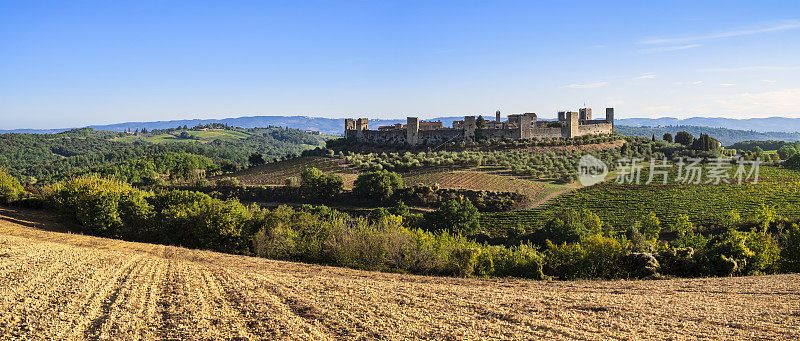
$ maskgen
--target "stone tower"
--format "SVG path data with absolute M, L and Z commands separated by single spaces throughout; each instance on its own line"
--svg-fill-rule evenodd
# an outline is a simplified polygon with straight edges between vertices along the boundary
M 500 110 L 497 110 L 496 113 L 496 123 L 500 123 L 501 121 L 501 114 Z
M 531 139 L 531 130 L 532 122 L 534 122 L 535 116 L 527 115 L 529 114 L 524 114 L 519 117 L 519 124 L 518 128 L 519 132 L 519 139 Z
M 407 117 L 406 132 L 406 143 L 409 145 L 414 146 L 419 143 L 419 119 L 416 117 Z
M 476 120 L 475 116 L 465 116 L 464 121 L 464 137 L 465 141 L 474 141 L 475 136 L 476 124 Z
M 592 109 L 590 108 L 580 108 L 579 111 L 579 121 L 582 122 L 590 120 L 592 120 Z
M 366 118 L 360 118 L 355 121 L 356 128 L 355 135 L 357 140 L 359 141 L 363 141 L 364 139 L 364 131 L 368 130 L 368 119 Z
M 362 131 L 364 130 L 368 130 L 368 119 L 366 118 L 359 118 L 356 122 L 356 130 Z
M 564 127 L 565 131 L 562 131 L 562 137 L 572 138 L 578 136 L 579 130 L 579 112 L 565 112 L 565 123 Z
M 610 124 L 613 130 L 614 122 L 614 108 L 606 108 L 606 122 Z

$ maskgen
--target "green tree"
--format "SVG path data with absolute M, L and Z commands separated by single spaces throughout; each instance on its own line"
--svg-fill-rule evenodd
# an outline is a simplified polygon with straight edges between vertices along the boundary
M 470 200 L 466 198 L 460 198 L 459 200 L 453 199 L 447 201 L 441 204 L 437 210 L 433 214 L 435 221 L 435 225 L 440 229 L 467 236 L 479 232 L 480 228 L 479 220 L 480 214 L 476 207 L 472 204 Z
M 778 149 L 777 153 L 781 160 L 786 160 L 798 153 L 797 149 L 796 149 L 791 145 L 788 144 L 784 145 Z
M 387 200 L 392 197 L 397 190 L 404 188 L 404 185 L 401 176 L 397 173 L 384 170 L 375 171 L 360 175 L 355 181 L 353 190 L 356 195 L 364 198 L 375 199 L 383 201 Z
M 325 173 L 318 169 L 312 167 L 304 170 L 301 175 L 301 186 L 306 192 L 310 196 L 322 199 L 329 199 L 334 197 L 342 191 L 343 187 L 343 179 L 338 175 Z
M 691 145 L 694 150 L 706 151 L 710 151 L 719 149 L 720 145 L 719 141 L 711 137 L 707 134 L 701 134 L 698 139 L 695 140 Z
M 663 138 L 663 140 L 671 143 L 673 142 L 673 138 L 672 134 L 669 133 L 665 133 L 662 138 Z
M 266 162 L 261 153 L 254 153 L 249 156 L 248 160 L 251 166 L 256 166 L 261 165 L 266 163 Z
M 479 129 L 486 129 L 487 126 L 485 118 L 481 115 L 480 114 L 476 120 L 476 128 Z
M 661 224 L 659 220 L 654 212 L 651 212 L 647 215 L 646 215 L 640 223 L 640 231 L 644 237 L 650 240 L 654 240 L 658 239 L 661 229 Z
M 698 234 L 694 231 L 694 227 L 687 215 L 680 214 L 672 230 L 676 234 L 676 238 L 672 243 L 677 247 L 691 247 L 695 249 L 701 249 L 706 246 L 707 240 L 702 235 Z
M 800 170 L 800 153 L 799 153 L 790 157 L 783 163 L 784 167 L 789 169 Z
M 0 167 L 0 203 L 8 203 L 13 201 L 18 200 L 24 191 L 23 187 L 18 180 L 6 172 L 6 170 Z
M 792 224 L 792 226 L 787 230 L 786 241 L 784 246 L 780 253 L 782 266 L 781 265 L 783 271 L 793 273 L 800 273 L 800 227 L 796 224 Z
M 694 136 L 691 134 L 685 131 L 681 131 L 676 133 L 675 138 L 675 143 L 679 143 L 685 146 L 690 146 L 694 141 Z

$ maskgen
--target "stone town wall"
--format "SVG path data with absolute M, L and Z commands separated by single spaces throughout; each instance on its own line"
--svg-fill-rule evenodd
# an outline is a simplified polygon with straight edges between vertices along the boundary
M 402 145 L 406 144 L 406 130 L 393 130 L 385 131 L 369 130 L 365 130 L 361 141 L 369 143 L 391 145 Z
M 562 128 L 558 127 L 531 127 L 531 136 L 538 138 L 558 138 L 563 136 Z
M 419 131 L 419 143 L 425 145 L 431 145 L 440 144 L 446 142 L 459 142 L 464 140 L 464 130 L 458 129 L 440 129 L 436 130 L 427 130 Z
M 612 124 L 608 123 L 604 120 L 602 120 L 601 123 L 595 123 L 579 125 L 578 130 L 578 136 L 590 134 L 607 134 L 612 133 L 613 128 Z
M 519 131 L 516 129 L 476 129 L 476 135 L 488 139 L 496 139 L 500 140 L 505 139 L 519 139 Z

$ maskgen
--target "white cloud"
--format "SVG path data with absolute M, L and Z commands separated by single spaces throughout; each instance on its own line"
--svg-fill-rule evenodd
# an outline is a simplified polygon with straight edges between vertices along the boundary
M 698 85 L 703 83 L 703 81 L 695 81 L 690 83 L 690 84 L 694 85 Z
M 603 87 L 609 85 L 609 83 L 604 81 L 599 81 L 597 82 L 585 83 L 581 83 L 571 84 L 563 86 L 564 88 L 579 89 L 585 89 L 598 88 Z
M 677 44 L 719 39 L 734 37 L 751 35 L 767 33 L 788 30 L 796 29 L 800 28 L 800 22 L 796 21 L 787 21 L 789 22 L 778 23 L 751 29 L 739 29 L 720 32 L 708 34 L 682 37 L 664 38 L 651 38 L 640 42 L 640 44 L 650 45 L 667 44 Z
M 730 87 L 735 85 L 736 84 L 728 83 L 722 83 L 718 85 L 725 87 Z
M 656 78 L 656 75 L 652 73 L 648 73 L 644 74 L 635 78 L 635 79 L 639 80 L 646 79 L 652 79 Z
M 686 45 L 672 46 L 667 46 L 657 47 L 639 50 L 640 52 L 645 53 L 650 53 L 663 52 L 683 50 L 702 46 L 702 44 L 690 44 Z
M 763 82 L 770 83 L 775 83 L 778 81 L 774 80 L 769 80 L 765 79 L 764 81 L 763 79 Z
M 732 111 L 757 114 L 759 113 L 780 114 L 796 114 L 800 113 L 800 89 L 784 89 L 780 90 L 759 93 L 745 93 L 720 99 L 716 102 L 722 107 Z
M 800 66 L 748 66 L 746 67 L 722 68 L 712 68 L 702 69 L 699 71 L 706 72 L 736 72 L 759 71 L 793 71 L 800 70 Z

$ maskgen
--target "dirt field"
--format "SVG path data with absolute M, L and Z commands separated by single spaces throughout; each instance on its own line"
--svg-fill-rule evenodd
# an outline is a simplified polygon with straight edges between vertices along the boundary
M 268 338 L 317 339 L 363 338 L 510 339 L 564 338 L 575 339 L 677 339 L 696 338 L 745 339 L 800 339 L 800 275 L 710 279 L 685 279 L 658 281 L 594 281 L 560 282 L 509 280 L 455 279 L 369 272 L 252 258 L 39 230 L 32 227 L 60 228 L 54 219 L 29 211 L 0 210 L 0 337 L 37 339 L 98 338 L 176 338 L 191 339 Z

